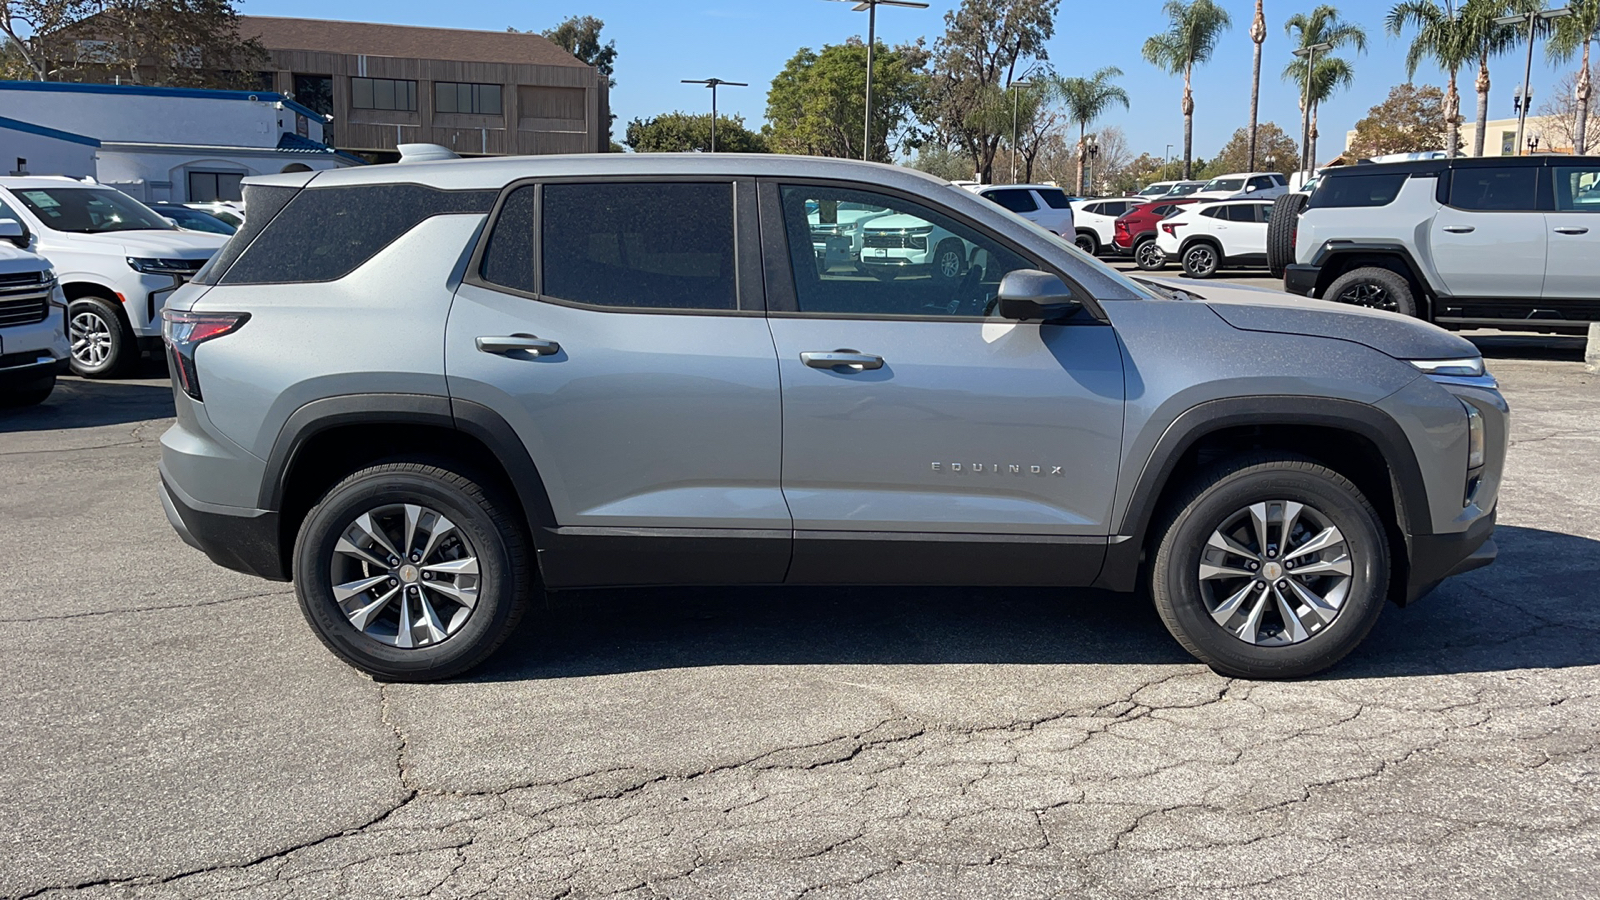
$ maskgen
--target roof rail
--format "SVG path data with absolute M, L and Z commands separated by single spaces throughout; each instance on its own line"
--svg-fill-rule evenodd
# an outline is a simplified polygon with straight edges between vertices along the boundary
M 460 159 L 459 155 L 442 145 L 429 143 L 401 143 L 396 146 L 401 155 L 399 162 L 400 164 L 417 162 Z

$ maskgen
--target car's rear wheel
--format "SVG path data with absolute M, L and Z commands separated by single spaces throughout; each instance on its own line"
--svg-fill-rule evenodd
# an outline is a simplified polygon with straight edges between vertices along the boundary
M 1163 530 L 1150 577 L 1156 607 L 1172 635 L 1193 655 L 1225 675 L 1252 678 L 1284 678 L 1311 675 L 1337 663 L 1365 638 L 1381 613 L 1388 589 L 1390 566 L 1387 540 L 1379 516 L 1360 490 L 1342 475 L 1315 462 L 1287 456 L 1264 456 L 1223 465 L 1198 480 L 1178 503 Z
M 1074 241 L 1076 246 L 1085 253 L 1093 256 L 1097 255 L 1099 248 L 1099 243 L 1096 237 L 1092 234 L 1081 231 L 1077 233 Z
M 1389 269 L 1376 267 L 1363 267 L 1346 273 L 1335 280 L 1324 294 L 1324 299 L 1358 306 L 1395 312 L 1412 317 L 1417 317 L 1417 305 L 1409 284 L 1403 276 Z
M 376 677 L 396 681 L 432 681 L 462 674 L 486 660 L 513 631 L 526 607 L 533 585 L 527 538 L 511 514 L 513 507 L 500 493 L 477 480 L 442 467 L 418 463 L 390 463 L 356 471 L 329 491 L 303 521 L 295 546 L 295 588 L 303 613 L 322 643 L 349 664 Z
M 97 297 L 85 297 L 70 302 L 67 314 L 71 356 L 70 367 L 75 374 L 90 378 L 112 377 L 124 370 L 138 357 L 138 349 L 134 340 L 123 327 L 121 318 L 108 301 Z
M 1284 278 L 1286 266 L 1295 262 L 1295 245 L 1299 217 L 1309 200 L 1307 195 L 1299 193 L 1290 193 L 1278 197 L 1274 202 L 1268 222 L 1267 247 L 1268 269 L 1274 278 Z
M 1133 253 L 1136 265 L 1142 270 L 1153 271 L 1164 269 L 1167 263 L 1167 256 L 1159 247 L 1155 238 L 1149 237 L 1141 240 L 1135 247 Z
M 1221 259 L 1220 254 L 1216 247 L 1208 242 L 1193 243 L 1182 251 L 1182 263 L 1185 273 L 1193 278 L 1208 278 L 1215 274 L 1220 266 Z

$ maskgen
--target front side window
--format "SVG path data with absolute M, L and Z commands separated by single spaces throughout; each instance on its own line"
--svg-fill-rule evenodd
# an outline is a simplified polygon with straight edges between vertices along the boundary
M 1029 190 L 1008 189 L 991 191 L 984 195 L 988 199 L 1008 210 L 1018 213 L 1033 212 L 1037 210 L 1037 205 Z
M 913 316 L 980 318 L 991 314 L 1000 279 L 1009 272 L 1033 266 L 990 236 L 935 210 L 901 198 L 845 188 L 786 186 L 780 190 L 794 273 L 797 309 L 801 313 L 863 315 L 891 318 Z M 846 207 L 865 211 L 827 245 L 819 247 L 813 238 L 815 221 L 845 222 Z
M 15 190 L 15 196 L 48 227 L 58 231 L 89 234 L 132 230 L 176 230 L 173 226 L 157 213 L 120 191 L 102 188 L 52 188 L 21 189 Z
M 1270 177 L 1264 176 L 1258 176 L 1251 179 L 1249 183 L 1250 187 L 1260 190 L 1271 189 L 1274 185 L 1273 181 Z
M 1538 169 L 1528 166 L 1486 168 L 1457 168 L 1451 174 L 1450 205 L 1459 209 L 1482 211 L 1532 211 L 1536 209 L 1536 188 Z
M 1600 167 L 1594 166 L 1577 167 L 1557 167 L 1552 170 L 1555 189 L 1555 209 L 1565 212 L 1600 212 Z
M 475 114 L 502 116 L 501 85 L 468 83 L 436 82 L 435 87 L 435 111 L 441 113 Z
M 417 111 L 417 85 L 416 81 L 376 78 L 352 77 L 351 82 L 351 107 L 357 109 L 396 111 Z

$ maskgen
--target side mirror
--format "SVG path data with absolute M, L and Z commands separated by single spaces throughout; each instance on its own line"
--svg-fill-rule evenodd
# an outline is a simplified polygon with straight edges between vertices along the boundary
M 25 249 L 29 242 L 29 234 L 20 222 L 14 219 L 0 219 L 0 240 L 10 241 L 19 247 Z
M 1037 270 L 1022 269 L 1013 271 L 1004 276 L 999 286 L 997 310 L 1001 317 L 1021 321 L 1052 321 L 1068 317 L 1081 308 L 1081 302 L 1073 296 L 1071 290 L 1058 276 Z

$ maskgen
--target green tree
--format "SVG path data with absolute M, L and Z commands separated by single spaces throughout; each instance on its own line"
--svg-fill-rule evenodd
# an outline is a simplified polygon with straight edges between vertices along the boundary
M 636 118 L 626 127 L 625 146 L 637 152 L 709 152 L 711 115 L 695 115 L 679 111 L 675 111 L 647 119 Z M 718 152 L 753 153 L 769 152 L 766 143 L 761 135 L 747 129 L 742 116 L 719 115 L 717 119 Z
M 1587 152 L 1587 126 L 1592 97 L 1591 64 L 1591 46 L 1596 32 L 1600 30 L 1600 0 L 1570 0 L 1567 4 L 1573 12 L 1571 16 L 1557 20 L 1548 47 L 1548 54 L 1554 60 L 1569 61 L 1581 46 L 1581 64 L 1576 74 L 1575 89 L 1576 121 L 1573 132 L 1573 148 L 1575 153 L 1581 155 Z
M 99 9 L 98 0 L 3 0 L 0 4 L 0 32 L 7 38 L 5 50 L 8 71 L 16 75 L 19 67 L 27 72 L 26 78 L 43 81 L 59 76 L 63 63 L 58 51 L 65 48 L 51 44 L 48 36 L 80 22 Z
M 1455 14 L 1454 7 L 1442 8 L 1433 0 L 1406 0 L 1394 6 L 1386 17 L 1385 26 L 1390 35 L 1398 37 L 1410 27 L 1416 31 L 1408 48 L 1405 61 L 1408 78 L 1413 78 L 1422 61 L 1431 60 L 1447 74 L 1447 85 L 1443 95 L 1442 110 L 1446 123 L 1445 148 L 1459 148 L 1460 100 L 1458 85 L 1458 71 L 1473 60 L 1474 52 L 1465 20 Z
M 927 144 L 920 148 L 917 155 L 908 165 L 912 168 L 949 181 L 972 180 L 976 172 L 976 160 L 948 147 L 935 144 Z
M 540 32 L 543 37 L 565 50 L 583 62 L 596 68 L 608 81 L 608 87 L 615 88 L 614 69 L 617 52 L 614 41 L 601 42 L 601 33 L 605 23 L 602 19 L 592 16 L 570 16 L 554 28 Z
M 761 131 L 775 152 L 843 158 L 862 158 L 862 147 L 867 53 L 865 43 L 854 38 L 841 45 L 825 45 L 819 53 L 803 47 L 774 79 L 767 98 L 767 123 Z M 880 43 L 874 54 L 873 71 L 875 118 L 873 160 L 889 162 L 895 145 L 905 145 L 913 136 L 903 133 L 926 90 L 928 53 L 920 42 L 890 48 Z
M 1257 0 L 1255 12 L 1250 31 L 1250 36 L 1254 45 L 1250 115 L 1248 130 L 1248 154 L 1245 171 L 1256 171 L 1258 139 L 1258 115 L 1260 80 L 1263 45 L 1267 35 L 1267 29 L 1262 0 Z
M 1184 119 L 1183 170 L 1186 179 L 1192 175 L 1192 148 L 1194 104 L 1192 86 L 1192 72 L 1195 65 L 1209 61 L 1223 32 L 1231 26 L 1231 17 L 1213 0 L 1167 0 L 1162 10 L 1169 20 L 1168 30 L 1147 39 L 1142 49 L 1143 59 L 1173 75 L 1181 74 L 1184 79 L 1182 110 Z
M 1483 156 L 1488 117 L 1488 101 L 1491 84 L 1488 60 L 1510 49 L 1517 43 L 1517 28 L 1495 24 L 1494 18 L 1504 13 L 1509 4 L 1506 0 L 1467 0 L 1456 14 L 1461 20 L 1460 26 L 1470 59 L 1475 57 L 1479 65 L 1475 86 L 1477 92 L 1476 127 L 1473 156 Z
M 1403 83 L 1392 88 L 1386 100 L 1370 108 L 1367 116 L 1356 123 L 1355 134 L 1350 146 L 1350 152 L 1358 157 L 1367 158 L 1389 154 L 1421 152 L 1453 148 L 1447 141 L 1458 138 L 1458 131 L 1450 126 L 1446 112 L 1445 94 L 1439 88 Z
M 1069 120 L 1078 124 L 1080 133 L 1078 143 L 1079 162 L 1074 190 L 1081 192 L 1086 189 L 1084 179 L 1083 150 L 1087 126 L 1102 116 L 1114 105 L 1119 104 L 1126 110 L 1130 107 L 1129 97 L 1124 89 L 1113 83 L 1114 79 L 1121 77 L 1124 73 L 1113 65 L 1098 70 L 1088 77 L 1060 77 L 1053 79 L 1053 87 L 1066 109 Z
M 1010 134 L 1013 106 L 1006 91 L 1029 61 L 1043 62 L 1048 59 L 1045 43 L 1054 35 L 1054 20 L 1061 0 L 963 0 L 959 8 L 945 14 L 945 35 L 935 44 L 925 121 L 933 127 L 939 139 L 977 160 L 980 180 L 992 181 L 995 159 L 1004 138 Z
M 1296 38 L 1298 47 L 1303 49 L 1314 45 L 1329 44 L 1331 49 L 1318 51 L 1313 63 L 1309 57 L 1296 57 L 1284 70 L 1284 78 L 1295 83 L 1301 93 L 1304 114 L 1307 125 L 1302 134 L 1306 142 L 1305 166 L 1313 169 L 1317 163 L 1318 112 L 1320 104 L 1341 87 L 1347 87 L 1353 83 L 1353 70 L 1348 61 L 1333 55 L 1333 51 L 1349 45 L 1364 53 L 1366 48 L 1366 33 L 1360 26 L 1344 21 L 1335 6 L 1325 4 L 1315 7 L 1310 14 L 1296 14 L 1285 21 L 1285 32 Z
M 1259 124 L 1257 132 L 1258 148 L 1254 166 L 1250 158 L 1250 137 L 1248 128 L 1239 128 L 1211 162 L 1212 169 L 1220 173 L 1251 171 L 1279 172 L 1286 175 L 1298 169 L 1299 159 L 1297 142 L 1272 121 Z
M 99 52 L 100 65 L 83 67 L 104 78 L 116 74 L 131 82 L 163 86 L 211 88 L 248 88 L 259 84 L 258 72 L 268 66 L 268 53 L 255 37 L 244 38 L 239 31 L 241 20 L 232 0 L 104 0 L 98 13 L 80 27 L 105 43 Z

